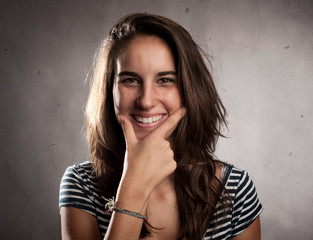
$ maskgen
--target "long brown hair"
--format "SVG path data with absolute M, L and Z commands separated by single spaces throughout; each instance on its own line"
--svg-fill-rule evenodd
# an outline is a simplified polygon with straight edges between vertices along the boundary
M 123 133 L 114 114 L 112 89 L 116 72 L 116 59 L 128 42 L 136 36 L 141 35 L 152 35 L 163 39 L 170 47 L 174 55 L 178 78 L 178 86 L 182 99 L 183 104 L 187 110 L 187 114 L 181 121 L 172 135 L 170 140 L 177 165 L 175 173 L 175 186 L 181 223 L 181 236 L 190 239 L 202 239 L 208 226 L 213 220 L 215 207 L 218 202 L 223 203 L 222 192 L 225 188 L 216 176 L 217 164 L 222 164 L 213 157 L 218 136 L 222 136 L 221 131 L 222 127 L 226 125 L 226 111 L 220 99 L 207 66 L 207 57 L 184 28 L 175 22 L 164 17 L 148 14 L 130 14 L 117 21 L 99 49 L 94 65 L 91 90 L 85 111 L 87 136 L 94 171 L 97 175 L 100 188 L 105 196 L 110 197 L 115 195 L 121 177 L 125 150 L 125 143 Z M 147 235 L 148 231 L 144 231 L 142 235 Z

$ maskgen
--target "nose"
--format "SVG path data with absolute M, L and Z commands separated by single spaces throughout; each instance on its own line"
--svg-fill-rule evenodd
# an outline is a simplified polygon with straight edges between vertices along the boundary
M 151 85 L 150 84 L 148 85 L 143 85 L 140 90 L 139 93 L 136 103 L 139 108 L 143 110 L 148 110 L 152 108 L 156 105 L 157 101 L 157 96 L 155 88 Z

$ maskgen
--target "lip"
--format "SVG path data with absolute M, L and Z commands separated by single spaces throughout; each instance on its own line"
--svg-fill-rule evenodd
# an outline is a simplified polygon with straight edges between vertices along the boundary
M 161 113 L 163 114 L 157 113 L 159 114 L 131 114 L 133 124 L 134 124 L 141 128 L 150 128 L 155 127 L 162 123 L 163 122 L 165 118 L 164 117 L 166 114 Z

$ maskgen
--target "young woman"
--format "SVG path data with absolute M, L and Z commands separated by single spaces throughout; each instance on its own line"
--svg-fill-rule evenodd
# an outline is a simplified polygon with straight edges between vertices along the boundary
M 86 108 L 86 127 L 91 157 L 91 161 L 69 167 L 63 176 L 60 189 L 60 208 L 63 239 L 186 239 L 190 240 L 211 239 L 260 239 L 260 223 L 259 216 L 262 210 L 254 185 L 246 172 L 218 160 L 214 156 L 215 146 L 223 125 L 226 125 L 226 111 L 222 104 L 206 65 L 205 56 L 186 30 L 173 21 L 163 17 L 147 14 L 132 14 L 124 17 L 115 24 L 99 50 L 94 66 L 92 87 Z

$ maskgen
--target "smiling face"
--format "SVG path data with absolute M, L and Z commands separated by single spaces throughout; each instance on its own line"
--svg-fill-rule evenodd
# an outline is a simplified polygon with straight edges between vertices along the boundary
M 117 58 L 116 67 L 116 74 L 113 89 L 113 96 L 115 112 L 116 116 L 123 115 L 130 120 L 133 126 L 137 139 L 142 139 L 154 129 L 162 123 L 173 113 L 181 107 L 181 100 L 179 91 L 177 85 L 177 76 L 174 59 L 171 50 L 165 42 L 156 36 L 138 36 L 129 42 L 124 50 Z

